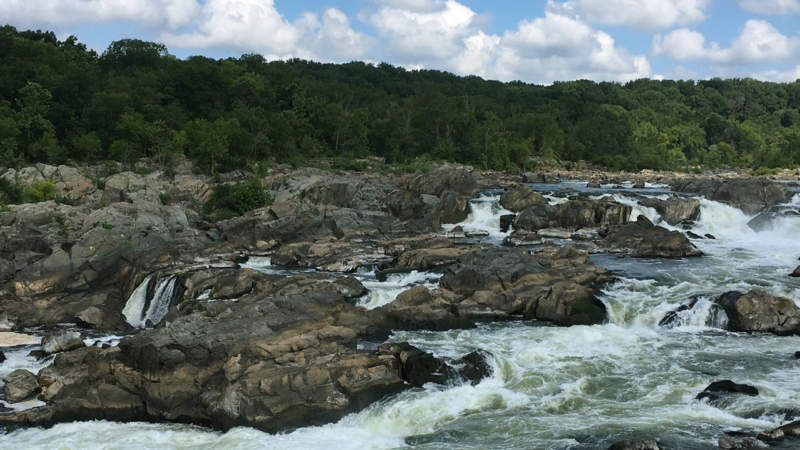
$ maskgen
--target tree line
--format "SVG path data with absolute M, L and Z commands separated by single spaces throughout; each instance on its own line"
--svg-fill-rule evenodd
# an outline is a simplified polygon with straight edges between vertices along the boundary
M 641 79 L 623 84 L 578 80 L 543 86 L 516 82 L 504 83 L 432 70 L 411 71 L 385 64 L 326 64 L 303 60 L 267 61 L 258 54 L 245 54 L 238 58 L 216 59 L 198 56 L 178 60 L 162 44 L 132 39 L 116 40 L 100 55 L 71 36 L 61 42 L 51 31 L 21 31 L 6 25 L 0 33 L 0 165 L 15 166 L 30 163 L 90 163 L 106 160 L 130 163 L 147 156 L 168 165 L 175 156 L 186 155 L 204 172 L 217 173 L 265 161 L 287 162 L 298 165 L 315 158 L 353 159 L 376 155 L 393 164 L 423 158 L 460 162 L 488 169 L 526 168 L 532 156 L 565 161 L 587 160 L 610 168 L 633 170 L 645 168 L 679 170 L 695 167 L 795 167 L 800 165 L 800 80 L 793 83 L 772 83 L 747 79 L 668 81 Z

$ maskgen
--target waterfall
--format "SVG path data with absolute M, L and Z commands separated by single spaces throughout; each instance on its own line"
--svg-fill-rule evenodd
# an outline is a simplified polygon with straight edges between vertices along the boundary
M 511 234 L 511 228 L 506 232 L 502 232 L 500 228 L 500 215 L 514 214 L 500 205 L 500 195 L 486 195 L 475 199 L 470 202 L 470 212 L 467 218 L 463 222 L 456 224 L 447 224 L 442 226 L 447 232 L 459 225 L 466 233 L 483 233 L 488 234 L 489 240 L 498 243 L 502 242 L 504 238 Z
M 149 289 L 153 275 L 149 275 L 143 281 L 133 292 L 130 296 L 122 312 L 129 324 L 137 328 L 143 328 L 147 326 L 149 321 L 151 326 L 160 322 L 167 313 L 175 293 L 175 289 L 177 276 L 173 275 L 162 278 L 153 293 L 152 297 L 148 297 Z
M 177 278 L 174 274 L 161 280 L 152 298 L 148 309 L 142 320 L 145 325 L 149 322 L 154 325 L 160 322 L 167 313 L 173 298 Z
M 147 300 L 147 294 L 152 275 L 148 275 L 136 289 L 131 294 L 122 311 L 122 313 L 129 324 L 135 327 L 141 327 L 145 324 L 142 320 L 142 316 Z

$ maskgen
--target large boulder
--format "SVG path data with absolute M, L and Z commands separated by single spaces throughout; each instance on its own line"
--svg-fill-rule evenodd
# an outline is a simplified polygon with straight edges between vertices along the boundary
M 40 387 L 36 375 L 27 370 L 19 369 L 12 372 L 3 379 L 5 398 L 9 403 L 17 403 L 29 399 L 39 392 Z
M 80 333 L 74 331 L 60 330 L 45 336 L 42 340 L 42 350 L 47 354 L 49 354 L 67 351 L 82 347 L 85 345 L 81 337 Z
M 545 204 L 535 204 L 522 211 L 514 221 L 514 228 L 519 230 L 534 231 L 544 228 L 561 228 L 569 230 L 614 226 L 627 223 L 631 213 L 631 207 L 607 200 L 593 200 L 581 198 L 576 198 L 556 206 Z
M 520 212 L 534 205 L 544 205 L 548 203 L 548 200 L 539 193 L 535 192 L 525 185 L 517 185 L 517 186 L 503 193 L 500 199 L 500 204 L 505 208 L 513 212 Z
M 546 320 L 562 325 L 589 324 L 602 323 L 606 318 L 606 311 L 602 302 L 596 298 L 602 285 L 611 279 L 605 270 L 593 265 L 586 254 L 566 246 L 550 254 L 531 255 L 527 251 L 500 247 L 490 247 L 464 254 L 447 269 L 440 281 L 440 289 L 430 290 L 423 286 L 415 287 L 400 294 L 394 302 L 373 311 L 377 323 L 382 323 L 386 328 L 441 329 L 471 327 L 478 321 L 511 319 L 520 315 L 530 319 Z
M 618 253 L 627 253 L 634 257 L 657 258 L 675 258 L 701 256 L 702 252 L 695 247 L 686 236 L 677 231 L 669 231 L 662 227 L 653 225 L 645 216 L 639 216 L 636 222 L 632 222 L 622 226 L 611 228 L 605 238 L 601 241 L 600 245 L 606 248 L 609 252 Z
M 732 205 L 743 210 L 746 214 L 755 214 L 768 207 L 789 201 L 792 195 L 784 185 L 759 177 L 749 177 L 724 180 L 704 178 L 682 180 L 673 184 L 672 188 L 678 192 L 695 193 L 703 195 L 709 199 Z
M 745 294 L 733 291 L 724 294 L 716 300 L 724 309 L 729 319 L 729 330 L 733 331 L 754 332 L 768 332 L 783 335 L 800 334 L 800 309 L 792 299 L 773 296 L 759 290 L 753 290 Z

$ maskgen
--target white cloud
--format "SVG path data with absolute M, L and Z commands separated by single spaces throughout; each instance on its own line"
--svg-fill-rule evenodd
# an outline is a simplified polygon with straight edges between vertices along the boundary
M 617 47 L 613 38 L 605 32 L 595 30 L 579 20 L 549 12 L 544 17 L 521 22 L 516 30 L 505 33 L 503 37 L 503 49 L 497 61 L 496 71 L 503 79 L 516 78 L 541 82 L 580 78 L 624 81 L 651 76 L 650 62 L 643 56 L 633 56 L 626 49 Z
M 522 80 L 544 83 L 560 80 L 583 78 L 624 81 L 651 75 L 650 64 L 645 56 L 632 56 L 626 49 L 618 47 L 610 35 L 594 29 L 579 19 L 547 11 L 543 17 L 521 21 L 516 28 L 499 35 L 486 33 L 486 19 L 468 7 L 454 0 L 431 0 L 424 2 L 413 0 L 381 0 L 377 9 L 361 14 L 361 19 L 373 27 L 384 43 L 384 54 L 379 57 L 403 65 L 449 70 L 459 74 L 473 74 L 488 78 L 504 80 Z
M 786 36 L 769 23 L 761 20 L 748 20 L 737 38 L 726 48 L 721 48 L 715 41 L 706 46 L 705 38 L 701 33 L 685 29 L 679 29 L 671 32 L 664 36 L 656 35 L 653 40 L 652 52 L 655 57 L 668 57 L 679 61 L 690 60 L 706 60 L 719 64 L 748 64 L 778 62 L 783 62 L 797 57 L 800 52 L 800 39 Z
M 706 48 L 705 42 L 705 38 L 701 33 L 686 29 L 679 29 L 671 32 L 664 36 L 656 35 L 653 40 L 653 45 L 652 52 L 655 57 L 666 57 L 681 61 L 686 60 L 708 58 L 711 49 Z
M 363 15 L 362 20 L 370 24 L 380 36 L 384 38 L 388 52 L 402 62 L 419 63 L 440 61 L 454 56 L 465 48 L 465 40 L 479 33 L 483 20 L 472 10 L 454 0 L 432 0 L 425 2 L 410 0 L 384 0 L 381 7 L 370 13 Z
M 800 0 L 736 0 L 740 7 L 746 10 L 763 14 L 773 14 L 780 15 L 800 13 Z
M 1 0 L 0 5 L 0 15 L 5 23 L 12 23 L 18 26 L 40 28 L 44 26 L 60 26 L 106 22 L 118 20 L 132 21 L 154 27 L 165 27 L 169 29 L 176 29 L 189 23 L 199 10 L 196 0 L 140 0 L 136 1 L 126 0 Z
M 192 32 L 179 34 L 167 33 L 162 36 L 167 45 L 195 49 L 204 49 L 218 47 L 235 49 L 248 52 L 255 51 L 263 53 L 269 59 L 296 57 L 319 59 L 329 61 L 341 58 L 355 58 L 362 57 L 371 43 L 367 36 L 352 29 L 345 14 L 332 8 L 325 11 L 321 20 L 313 13 L 306 13 L 294 23 L 288 22 L 275 7 L 273 0 L 206 0 L 200 19 Z
M 548 11 L 581 19 L 587 22 L 613 26 L 624 25 L 639 31 L 651 31 L 665 29 L 678 25 L 683 26 L 702 22 L 706 19 L 705 11 L 711 0 L 570 0 L 562 1 L 548 0 Z
M 800 63 L 795 68 L 787 71 L 771 70 L 766 70 L 752 74 L 752 78 L 768 81 L 781 82 L 795 82 L 796 80 L 800 80 Z

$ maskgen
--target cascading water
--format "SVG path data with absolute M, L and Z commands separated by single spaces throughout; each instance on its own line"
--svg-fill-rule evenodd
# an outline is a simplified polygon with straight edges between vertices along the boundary
M 148 275 L 131 294 L 122 311 L 122 313 L 128 323 L 135 327 L 140 327 L 139 323 L 143 325 L 142 317 L 147 300 L 147 295 L 152 275 Z
M 168 312 L 174 296 L 177 278 L 174 274 L 161 279 L 152 296 L 148 300 L 148 292 L 153 275 L 149 275 L 143 281 L 133 292 L 129 298 L 122 312 L 129 324 L 138 328 L 143 328 L 149 325 L 151 326 L 159 323 Z
M 447 231 L 451 231 L 458 225 L 467 233 L 472 233 L 486 235 L 489 242 L 500 243 L 512 232 L 510 230 L 503 232 L 500 227 L 500 216 L 514 213 L 505 209 L 499 203 L 500 195 L 484 195 L 470 202 L 470 212 L 467 218 L 463 222 L 456 224 L 447 224 L 442 227 Z
M 476 385 L 426 386 L 400 393 L 332 424 L 273 435 L 242 427 L 222 433 L 182 425 L 97 422 L 61 424 L 47 430 L 25 428 L 3 436 L 3 443 L 16 448 L 49 448 L 55 438 L 67 446 L 100 448 L 111 438 L 118 447 L 141 447 L 143 442 L 162 448 L 202 447 L 206 448 L 373 449 L 408 447 L 427 449 L 468 448 L 559 448 L 582 449 L 606 448 L 619 439 L 658 438 L 664 448 L 699 449 L 716 448 L 718 438 L 727 431 L 755 432 L 785 423 L 800 400 L 800 365 L 790 356 L 800 348 L 800 337 L 725 332 L 726 318 L 712 300 L 728 290 L 745 291 L 756 288 L 795 299 L 800 298 L 800 280 L 788 277 L 800 254 L 800 217 L 778 217 L 770 228 L 757 232 L 746 225 L 751 218 L 735 208 L 701 199 L 701 214 L 691 230 L 699 235 L 712 234 L 718 238 L 692 240 L 708 256 L 686 260 L 654 260 L 595 255 L 592 260 L 615 271 L 618 280 L 604 288 L 601 299 L 607 307 L 609 319 L 604 325 L 560 327 L 534 322 L 484 323 L 470 330 L 396 332 L 390 340 L 405 341 L 444 358 L 458 358 L 478 348 L 489 353 L 493 374 Z M 695 395 L 711 382 L 725 378 L 757 386 L 759 396 L 733 396 L 721 405 L 695 400 Z M 491 205 L 497 198 L 473 204 L 471 216 L 461 226 L 487 231 L 499 229 L 500 208 Z M 410 284 L 436 282 L 425 274 L 395 274 L 382 287 L 401 290 Z M 695 300 L 695 304 L 680 311 L 671 328 L 658 325 L 666 315 Z M 652 213 L 630 198 L 631 205 L 650 218 Z M 361 299 L 364 304 L 383 302 L 376 297 Z M 132 295 L 133 304 L 146 304 Z M 800 206 L 800 194 L 791 203 Z
M 435 289 L 438 285 L 438 281 L 442 274 L 426 272 L 418 272 L 416 270 L 406 274 L 401 273 L 389 275 L 386 280 L 382 282 L 372 279 L 361 279 L 363 285 L 369 290 L 368 294 L 361 298 L 357 304 L 368 309 L 373 309 L 385 305 L 394 301 L 399 294 L 413 286 L 419 285 L 423 285 L 430 289 Z

